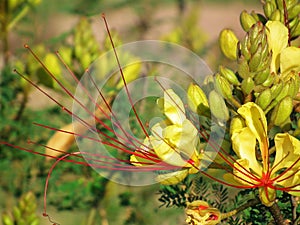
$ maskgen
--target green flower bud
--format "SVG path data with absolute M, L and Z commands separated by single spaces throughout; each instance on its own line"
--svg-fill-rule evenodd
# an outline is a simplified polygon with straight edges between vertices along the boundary
M 229 111 L 227 107 L 224 99 L 219 93 L 215 91 L 211 91 L 209 95 L 209 104 L 211 112 L 216 118 L 222 121 L 227 121 L 229 118 Z
M 267 107 L 271 102 L 273 98 L 272 99 L 272 94 L 271 89 L 267 89 L 265 90 L 259 94 L 255 101 L 257 105 L 259 105 L 264 111 Z
M 247 60 L 242 56 L 241 56 L 238 61 L 239 65 L 238 66 L 238 73 L 243 79 L 247 79 L 250 75 L 250 70 Z
M 278 102 L 280 101 L 288 95 L 289 91 L 289 84 L 285 84 L 284 82 L 283 87 L 280 93 L 276 96 L 275 100 Z
M 238 116 L 233 117 L 230 124 L 230 137 L 236 129 L 237 130 L 238 130 L 243 128 L 247 126 L 246 125 L 245 121 L 242 117 L 238 115 Z
M 219 44 L 222 52 L 227 58 L 232 60 L 236 60 L 237 56 L 237 46 L 238 40 L 236 36 L 231 29 L 225 29 L 220 33 L 219 40 Z
M 209 106 L 207 98 L 205 94 L 201 88 L 197 85 L 195 84 L 191 84 L 188 89 L 187 94 L 188 104 L 192 111 L 197 113 L 201 114 L 201 111 L 206 110 L 207 110 Z
M 256 85 L 259 85 L 265 82 L 270 75 L 270 70 L 269 68 L 265 70 L 260 73 L 257 73 L 254 78 L 254 81 Z
M 270 18 L 270 20 L 275 21 L 280 21 L 281 19 L 281 15 L 280 10 L 276 9 L 278 10 L 275 10 L 272 14 Z
M 275 3 L 269 0 L 264 4 L 263 9 L 264 9 L 264 13 L 268 19 L 269 18 L 270 18 L 272 14 L 275 10 L 277 8 Z
M 249 62 L 249 67 L 251 72 L 254 72 L 258 70 L 258 67 L 261 62 L 261 57 L 262 57 L 261 53 L 262 49 L 262 45 L 260 44 L 259 43 L 257 50 L 252 57 Z
M 59 61 L 55 54 L 50 53 L 46 55 L 44 61 L 45 66 L 46 66 L 53 75 L 57 76 L 61 75 L 61 69 Z
M 13 209 L 13 215 L 15 219 L 16 220 L 20 219 L 22 216 L 21 210 L 17 207 L 15 206 Z
M 296 37 L 300 36 L 300 21 L 297 21 L 297 24 L 292 27 L 291 28 L 291 36 L 292 38 L 296 38 Z
M 273 85 L 271 88 L 272 96 L 274 100 L 279 94 L 282 90 L 283 88 L 283 84 L 281 81 L 280 83 Z
M 255 86 L 255 84 L 252 78 L 250 77 L 247 78 L 242 81 L 241 87 L 243 92 L 247 94 L 250 94 L 254 88 Z
M 3 213 L 2 215 L 2 219 L 3 225 L 14 225 L 14 223 L 10 216 L 6 213 Z
M 80 59 L 81 66 L 84 68 L 88 68 L 92 60 L 91 61 L 91 57 L 89 53 L 84 53 L 86 54 L 82 54 L 79 59 Z
M 220 74 L 228 80 L 228 82 L 234 85 L 238 85 L 241 83 L 238 80 L 238 79 L 235 73 L 231 70 L 230 69 L 223 66 L 219 66 L 219 70 Z
M 250 29 L 257 21 L 251 14 L 250 14 L 246 12 L 248 11 L 244 10 L 240 15 L 240 22 L 242 26 L 242 27 L 247 33 Z
M 268 77 L 266 81 L 262 83 L 264 84 L 261 84 L 265 87 L 270 87 L 273 83 L 275 79 L 275 74 L 273 73 L 271 73 Z
M 288 16 L 289 20 L 293 19 L 294 18 L 298 18 L 298 16 L 300 13 L 300 3 L 299 3 L 293 7 L 291 7 L 288 11 Z
M 290 96 L 286 96 L 286 97 L 282 99 L 279 103 L 273 110 L 271 116 L 271 122 L 275 125 L 280 126 L 284 124 L 284 123 L 289 117 L 292 112 L 293 108 L 293 104 L 292 99 Z
M 232 90 L 229 82 L 224 77 L 219 74 L 216 74 L 215 81 L 215 85 L 218 92 L 226 99 L 231 99 L 233 97 L 232 94 Z
M 9 11 L 13 11 L 21 2 L 18 0 L 8 0 L 8 7 Z

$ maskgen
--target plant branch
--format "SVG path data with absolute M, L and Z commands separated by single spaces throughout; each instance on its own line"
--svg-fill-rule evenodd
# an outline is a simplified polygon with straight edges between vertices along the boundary
M 275 221 L 275 224 L 278 225 L 286 225 L 287 223 L 285 221 L 283 216 L 277 203 L 275 201 L 274 203 L 270 208 L 269 206 L 269 211 L 270 211 Z
M 230 217 L 237 214 L 238 213 L 246 209 L 246 208 L 254 206 L 260 203 L 260 199 L 258 198 L 254 198 L 256 199 L 253 199 L 249 201 L 243 205 L 240 206 L 234 210 L 231 211 L 227 213 L 223 213 L 221 214 L 221 218 L 222 220 Z

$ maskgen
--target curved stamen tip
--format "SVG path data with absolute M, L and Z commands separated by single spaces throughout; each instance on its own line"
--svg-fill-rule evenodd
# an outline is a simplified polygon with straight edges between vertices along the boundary
M 104 20 L 106 16 L 105 17 L 105 13 L 101 13 L 103 14 L 101 15 Z
M 15 67 L 13 70 L 14 73 L 17 73 L 17 69 Z
M 28 50 L 29 46 L 28 44 L 24 44 L 24 48 L 27 48 Z
M 61 225 L 59 223 L 52 221 L 51 217 L 46 213 L 44 212 L 42 215 L 45 217 L 47 217 L 50 223 L 51 221 L 52 225 Z

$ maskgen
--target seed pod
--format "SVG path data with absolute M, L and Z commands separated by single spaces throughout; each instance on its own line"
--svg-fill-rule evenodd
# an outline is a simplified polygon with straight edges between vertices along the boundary
M 219 40 L 219 44 L 222 52 L 227 58 L 232 60 L 236 60 L 237 56 L 237 46 L 238 40 L 236 36 L 231 29 L 225 29 L 220 33 Z
M 215 91 L 211 91 L 209 95 L 209 104 L 211 112 L 216 118 L 222 121 L 227 121 L 229 118 L 229 111 L 227 107 L 224 99 L 220 94 Z
M 286 96 L 286 97 L 282 99 L 279 103 L 273 110 L 271 115 L 271 119 L 270 119 L 273 124 L 279 126 L 283 125 L 284 123 L 289 117 L 292 112 L 293 108 L 293 104 L 292 99 L 290 96 Z

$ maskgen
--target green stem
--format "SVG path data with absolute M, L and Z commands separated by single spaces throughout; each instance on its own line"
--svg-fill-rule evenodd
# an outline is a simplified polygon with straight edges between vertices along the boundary
M 254 198 L 256 199 L 253 199 L 249 201 L 243 205 L 227 213 L 222 213 L 221 216 L 221 220 L 228 218 L 235 215 L 240 212 L 244 210 L 249 207 L 256 205 L 260 203 L 260 200 L 258 198 Z
M 29 10 L 29 6 L 27 3 L 20 12 L 14 17 L 13 16 L 12 22 L 11 20 L 7 27 L 7 31 L 10 31 L 22 18 L 26 15 Z

